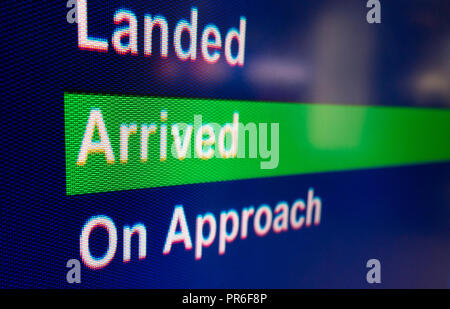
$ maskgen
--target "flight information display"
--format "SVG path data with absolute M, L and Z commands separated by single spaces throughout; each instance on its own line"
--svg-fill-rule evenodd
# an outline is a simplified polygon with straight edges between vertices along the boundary
M 4 187 L 2 191 L 0 287 L 7 288 L 445 288 L 450 286 L 450 12 L 448 1 L 301 0 L 295 1 L 255 0 L 170 0 L 121 0 L 5 1 L 1 5 L 5 47 L 2 51 L 3 133 Z

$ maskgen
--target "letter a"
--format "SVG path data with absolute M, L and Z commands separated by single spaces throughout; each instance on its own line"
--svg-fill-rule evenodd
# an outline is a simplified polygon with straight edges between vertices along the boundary
M 165 255 L 169 254 L 171 250 L 172 244 L 175 243 L 183 242 L 186 250 L 192 250 L 192 243 L 183 207 L 182 205 L 176 205 L 171 222 L 168 234 L 166 240 L 163 253 Z M 176 232 L 178 224 L 180 225 L 180 231 Z
M 378 24 L 381 23 L 381 5 L 379 1 L 380 0 L 369 0 L 367 3 L 366 7 L 368 8 L 372 8 L 368 11 L 366 18 L 366 19 L 369 24 L 378 23 Z
M 366 276 L 366 279 L 369 284 L 377 283 L 381 283 L 381 265 L 379 260 L 375 259 L 371 259 L 367 262 L 366 266 L 367 268 L 371 268 L 368 272 Z
M 113 164 L 115 160 L 113 152 L 104 122 L 102 114 L 99 109 L 92 109 L 86 127 L 86 129 L 78 157 L 77 164 L 81 166 L 85 165 L 87 160 L 88 154 L 93 153 L 104 153 L 107 163 Z M 100 141 L 93 142 L 92 140 L 95 128 L 97 127 L 99 131 Z

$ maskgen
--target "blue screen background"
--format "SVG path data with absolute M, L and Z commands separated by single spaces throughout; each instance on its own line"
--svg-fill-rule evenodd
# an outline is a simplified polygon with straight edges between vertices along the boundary
M 447 1 L 382 1 L 382 24 L 369 26 L 365 19 L 367 9 L 364 1 L 214 1 L 89 1 L 89 32 L 100 37 L 109 37 L 114 29 L 112 17 L 117 8 L 128 8 L 135 12 L 141 24 L 145 13 L 165 15 L 171 30 L 180 18 L 189 18 L 190 8 L 196 6 L 199 11 L 199 27 L 213 21 L 223 33 L 232 26 L 237 27 L 240 15 L 247 17 L 246 62 L 243 68 L 228 66 L 223 58 L 214 66 L 201 61 L 185 62 L 178 61 L 170 45 L 168 59 L 159 58 L 158 51 L 150 58 L 84 51 L 77 49 L 77 26 L 66 22 L 67 9 L 65 1 L 6 1 L 1 3 L 2 27 L 8 47 L 2 50 L 3 92 L 3 159 L 2 174 L 7 176 L 2 193 L 0 287 L 117 288 L 372 288 L 366 281 L 366 260 L 378 258 L 382 265 L 382 287 L 448 287 L 450 266 L 450 163 L 444 163 L 237 181 L 71 196 L 65 195 L 64 91 L 96 93 L 118 93 L 159 96 L 232 99 L 302 103 L 321 103 L 449 108 L 450 100 L 445 91 L 422 89 L 420 76 L 448 65 L 449 7 Z M 252 232 L 246 240 L 239 239 L 228 245 L 226 255 L 217 255 L 217 242 L 203 250 L 203 259 L 195 262 L 193 250 L 186 252 L 181 244 L 175 244 L 168 256 L 161 254 L 175 204 L 183 204 L 193 238 L 196 215 L 211 212 L 218 216 L 220 211 L 268 204 L 273 207 L 282 199 L 291 203 L 298 198 L 305 198 L 310 186 L 323 201 L 321 226 L 258 238 Z M 82 267 L 82 283 L 71 285 L 66 282 L 66 261 L 73 258 L 79 259 L 79 237 L 83 223 L 93 215 L 109 215 L 120 230 L 123 225 L 144 222 L 148 229 L 147 259 L 138 262 L 134 250 L 130 264 L 122 263 L 120 254 L 105 268 L 98 271 Z M 93 245 L 93 252 L 102 252 L 106 239 L 100 232 Z

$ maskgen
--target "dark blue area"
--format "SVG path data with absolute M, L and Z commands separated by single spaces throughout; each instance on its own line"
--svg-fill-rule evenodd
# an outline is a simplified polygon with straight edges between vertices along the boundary
M 229 67 L 222 57 L 216 65 L 207 64 L 199 57 L 197 62 L 180 62 L 174 54 L 170 32 L 168 60 L 159 59 L 158 48 L 153 58 L 116 55 L 112 50 L 105 54 L 78 50 L 76 38 L 76 26 L 66 22 L 65 1 L 7 1 L 1 3 L 1 18 L 8 49 L 2 49 L 3 94 L 2 111 L 6 119 L 1 123 L 4 161 L 1 174 L 8 175 L 2 193 L 0 283 L 2 287 L 304 287 L 367 287 L 365 261 L 377 257 L 382 263 L 382 287 L 446 287 L 448 283 L 450 234 L 449 227 L 449 163 L 440 164 L 183 186 L 67 197 L 65 193 L 64 114 L 63 91 L 186 97 L 199 97 L 273 101 L 447 107 L 448 99 L 439 96 L 430 98 L 416 95 L 410 87 L 410 78 L 429 62 L 440 62 L 433 53 L 448 35 L 448 5 L 443 1 L 383 1 L 383 24 L 368 26 L 365 20 L 366 9 L 363 1 L 349 1 L 342 7 L 342 1 L 233 1 L 160 1 L 89 1 L 89 25 L 92 35 L 109 37 L 114 29 L 112 19 L 115 10 L 124 7 L 135 11 L 142 32 L 143 13 L 162 14 L 167 18 L 171 32 L 179 19 L 188 17 L 193 4 L 199 8 L 199 30 L 208 22 L 216 23 L 223 36 L 230 27 L 237 27 L 240 15 L 248 17 L 245 64 L 244 68 Z M 185 252 L 181 245 L 175 245 L 170 255 L 162 256 L 162 249 L 174 205 L 184 204 L 193 241 L 195 234 L 195 216 L 210 211 L 219 217 L 219 211 L 267 203 L 273 207 L 277 201 L 304 198 L 310 186 L 323 201 L 323 216 L 321 226 L 258 238 L 251 232 L 248 239 L 229 244 L 225 256 L 217 256 L 217 243 L 204 250 L 204 259 L 195 262 L 193 251 Z M 65 280 L 67 259 L 79 258 L 79 235 L 84 222 L 93 215 L 109 215 L 119 228 L 141 221 L 148 227 L 148 258 L 144 261 L 137 262 L 135 251 L 130 264 L 122 264 L 121 246 L 114 261 L 105 269 L 94 271 L 83 268 L 81 286 L 68 285 Z M 336 33 L 338 39 L 326 45 L 340 54 L 331 63 L 349 63 L 340 81 L 332 79 L 323 86 L 317 87 L 333 71 L 321 65 L 331 56 L 320 48 L 320 29 L 328 29 L 348 20 L 341 28 L 350 32 Z M 345 81 L 358 81 L 361 77 L 371 89 L 349 89 Z M 358 37 L 351 31 L 352 27 L 364 29 Z M 97 251 L 103 252 L 99 240 Z

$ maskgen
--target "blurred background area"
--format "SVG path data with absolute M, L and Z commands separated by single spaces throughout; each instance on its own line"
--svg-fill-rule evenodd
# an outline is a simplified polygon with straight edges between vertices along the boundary
M 381 1 L 381 24 L 369 24 L 366 20 L 367 11 L 366 1 L 351 1 L 296 1 L 286 7 L 280 8 L 279 16 L 271 19 L 274 23 L 282 23 L 282 36 L 275 36 L 278 41 L 273 43 L 278 52 L 274 52 L 273 48 L 261 48 L 250 57 L 246 75 L 251 84 L 269 97 L 281 92 L 290 100 L 326 103 L 417 106 L 430 107 L 450 107 L 450 6 L 448 1 Z M 282 22 L 282 14 L 294 15 L 295 24 L 289 25 Z M 249 37 L 262 37 L 261 32 L 256 34 L 249 33 Z M 268 26 L 262 31 L 270 31 Z M 277 31 L 277 26 L 272 32 Z

